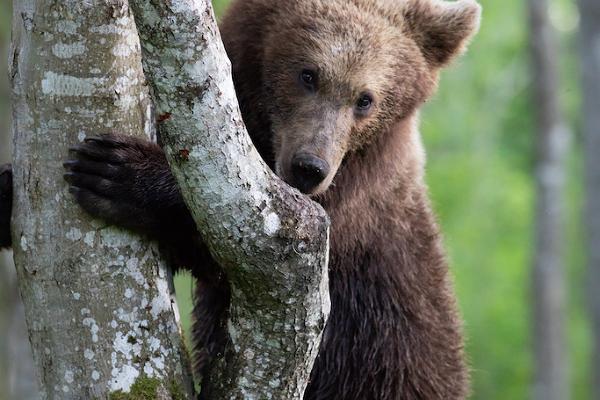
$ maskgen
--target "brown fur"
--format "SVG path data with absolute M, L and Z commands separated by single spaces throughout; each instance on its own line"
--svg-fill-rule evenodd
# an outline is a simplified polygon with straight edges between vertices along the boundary
M 309 0 L 282 3 L 267 0 L 235 1 L 221 25 L 224 42 L 231 59 L 243 113 L 260 150 L 270 158 L 279 175 L 290 181 L 290 161 L 296 152 L 308 152 L 326 160 L 332 168 L 328 177 L 312 194 L 326 191 L 346 153 L 357 150 L 397 119 L 406 117 L 428 98 L 436 87 L 439 69 L 463 48 L 467 40 L 477 28 L 480 8 L 473 2 L 443 3 L 436 0 L 411 0 L 407 1 L 377 0 L 335 1 Z M 304 67 L 319 71 L 320 83 L 317 95 L 306 95 L 298 85 L 296 77 Z M 357 118 L 353 107 L 357 98 L 366 91 L 374 95 L 375 104 L 368 116 Z
M 330 279 L 332 312 L 305 399 L 461 399 L 468 393 L 468 372 L 464 359 L 461 326 L 437 228 L 422 179 L 424 158 L 417 129 L 417 108 L 434 92 L 440 68 L 460 52 L 477 28 L 480 10 L 474 2 L 443 3 L 435 0 L 389 1 L 376 0 L 330 1 L 306 0 L 282 4 L 271 0 L 242 0 L 235 2 L 221 25 L 225 45 L 233 64 L 235 82 L 252 137 L 267 160 L 286 178 L 285 163 L 299 148 L 305 151 L 307 144 L 334 166 L 331 179 L 314 196 L 327 210 L 332 220 Z M 315 65 L 325 78 L 316 96 L 301 95 L 292 77 L 306 65 Z M 375 94 L 375 108 L 367 118 L 354 118 L 351 106 L 361 90 L 366 88 Z M 273 140 L 265 140 L 266 132 L 272 132 Z
M 449 3 L 436 0 L 235 0 L 221 27 L 225 46 L 232 61 L 235 85 L 244 118 L 254 143 L 270 166 L 288 181 L 290 159 L 297 151 L 309 151 L 326 160 L 331 167 L 330 175 L 311 195 L 325 207 L 331 219 L 330 286 L 332 308 L 305 400 L 448 400 L 465 398 L 468 392 L 468 369 L 465 362 L 461 326 L 438 230 L 423 180 L 424 156 L 417 127 L 419 106 L 434 92 L 440 68 L 458 54 L 478 27 L 480 9 L 472 0 Z M 94 137 L 75 147 L 66 166 L 71 189 L 79 204 L 93 215 L 156 237 L 177 266 L 188 266 L 199 282 L 196 294 L 193 335 L 197 373 L 203 373 L 228 339 L 224 328 L 230 293 L 224 276 L 203 245 L 159 146 L 120 136 Z M 321 84 L 314 93 L 302 92 L 296 77 L 307 65 L 319 71 Z M 353 110 L 357 98 L 365 89 L 374 95 L 374 106 L 363 116 Z M 0 233 L 9 232 L 7 224 L 0 224 Z M 0 218 L 8 213 L 0 206 Z

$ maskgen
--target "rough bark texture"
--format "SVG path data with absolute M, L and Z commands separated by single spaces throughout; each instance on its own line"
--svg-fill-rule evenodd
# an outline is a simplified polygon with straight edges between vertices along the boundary
M 209 0 L 180 0 L 162 1 L 132 0 L 132 4 L 143 48 L 143 58 L 146 75 L 153 87 L 161 137 L 170 164 L 203 237 L 217 261 L 225 268 L 232 288 L 232 296 L 228 327 L 229 341 L 224 355 L 203 384 L 209 399 L 301 399 L 320 343 L 321 334 L 329 311 L 327 268 L 328 246 L 328 219 L 322 208 L 276 178 L 259 156 L 244 127 L 237 102 L 228 61 L 217 28 Z
M 531 54 L 532 60 L 533 96 L 537 116 L 537 152 L 536 175 L 537 192 L 536 241 L 532 279 L 533 285 L 535 374 L 534 399 L 543 400 L 568 400 L 568 392 L 564 332 L 564 289 L 562 244 L 563 218 L 564 161 L 568 145 L 568 131 L 561 117 L 558 93 L 557 50 L 552 27 L 549 20 L 547 0 L 529 0 Z
M 585 166 L 586 176 L 586 205 L 584 219 L 587 226 L 587 239 L 589 279 L 589 299 L 595 345 L 592 368 L 593 372 L 592 382 L 600 382 L 600 296 L 598 290 L 600 286 L 600 158 L 598 154 L 600 147 L 600 2 L 596 0 L 579 0 L 581 20 L 580 31 L 580 45 L 582 70 L 583 104 L 583 131 L 586 162 Z M 596 383 L 593 387 L 593 399 L 600 399 L 600 387 Z
M 43 399 L 89 399 L 122 396 L 135 384 L 156 386 L 157 398 L 173 399 L 176 391 L 191 394 L 191 385 L 167 272 L 154 246 L 128 233 L 89 220 L 72 201 L 62 178 L 62 163 L 68 147 L 90 135 L 118 128 L 120 132 L 139 134 L 152 132 L 150 100 L 145 89 L 137 33 L 126 2 L 115 0 L 68 1 L 38 0 L 14 1 L 13 38 L 10 63 L 13 94 L 14 175 L 15 195 L 12 232 L 20 289 L 23 298 L 36 367 Z
M 24 313 L 24 307 L 19 294 L 16 278 L 16 274 L 11 251 L 0 252 L 0 384 L 0 388 L 5 388 L 8 400 L 39 400 L 39 391 L 36 381 L 30 343 L 28 339 Z M 7 65 L 5 57 L 8 53 L 9 36 L 4 37 L 5 28 L 1 28 L 0 37 L 0 165 L 7 163 L 11 159 L 10 132 L 9 128 L 10 124 L 9 92 Z M 0 11 L 11 10 L 11 2 L 7 0 L 1 0 Z

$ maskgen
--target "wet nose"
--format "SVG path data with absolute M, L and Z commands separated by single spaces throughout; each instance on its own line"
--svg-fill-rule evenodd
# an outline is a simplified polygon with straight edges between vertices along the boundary
M 304 193 L 310 193 L 323 182 L 330 172 L 330 167 L 326 161 L 313 155 L 305 153 L 299 153 L 292 160 L 292 173 L 294 182 L 293 183 L 298 189 Z

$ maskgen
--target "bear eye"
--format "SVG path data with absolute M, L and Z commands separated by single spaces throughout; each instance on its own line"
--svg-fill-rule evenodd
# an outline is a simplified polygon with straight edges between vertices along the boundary
M 356 107 L 359 112 L 364 113 L 368 111 L 372 106 L 373 102 L 374 101 L 372 96 L 368 93 L 363 93 L 358 100 L 356 104 Z
M 304 69 L 300 74 L 300 81 L 303 86 L 307 89 L 311 91 L 315 91 L 316 89 L 318 79 L 317 77 L 317 73 L 314 71 L 308 69 Z

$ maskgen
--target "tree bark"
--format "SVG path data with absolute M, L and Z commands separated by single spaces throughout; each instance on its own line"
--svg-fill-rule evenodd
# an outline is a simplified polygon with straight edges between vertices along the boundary
M 323 329 L 329 310 L 327 258 L 328 254 L 328 219 L 323 209 L 278 179 L 260 158 L 243 125 L 231 77 L 231 69 L 220 38 L 209 0 L 173 0 L 169 1 L 131 0 L 142 44 L 144 69 L 153 89 L 161 136 L 170 164 L 201 233 L 216 260 L 224 267 L 232 287 L 232 295 L 228 326 L 229 341 L 225 353 L 203 385 L 208 399 L 301 399 L 317 354 Z
M 151 109 L 139 56 L 139 42 L 127 3 L 120 0 L 58 1 L 48 0 L 20 0 L 14 2 L 12 43 L 10 64 L 13 96 L 14 174 L 15 196 L 12 227 L 15 258 L 42 399 L 75 399 L 122 398 L 124 392 L 142 389 L 155 391 L 160 399 L 178 398 L 179 394 L 191 396 L 191 382 L 167 272 L 155 246 L 133 235 L 90 220 L 72 201 L 62 178 L 62 163 L 68 147 L 88 136 L 117 129 L 129 134 L 152 133 Z
M 588 293 L 592 324 L 594 343 L 594 347 L 592 370 L 593 377 L 591 382 L 598 382 L 600 378 L 600 296 L 597 291 L 600 286 L 600 160 L 598 153 L 600 146 L 600 12 L 600 3 L 596 0 L 579 0 L 579 6 L 581 19 L 580 28 L 580 43 L 582 74 L 583 102 L 583 130 L 585 161 L 586 202 L 584 217 L 587 233 L 588 272 L 589 276 Z M 593 399 L 600 399 L 600 387 L 593 385 Z
M 558 93 L 557 48 L 552 27 L 549 20 L 547 0 L 529 0 L 531 59 L 531 68 L 533 80 L 533 101 L 536 112 L 537 132 L 537 150 L 536 179 L 537 191 L 536 240 L 533 269 L 534 337 L 533 335 L 535 366 L 534 399 L 543 400 L 564 400 L 569 398 L 567 381 L 564 332 L 564 288 L 562 242 L 563 244 L 563 191 L 565 179 L 564 163 L 569 139 L 568 130 L 561 116 Z
M 30 343 L 28 339 L 24 313 L 24 307 L 18 290 L 12 252 L 0 252 L 0 329 L 2 340 L 0 340 L 0 390 L 7 394 L 9 400 L 39 400 L 39 390 L 36 383 Z M 11 156 L 10 135 L 9 127 L 10 123 L 8 75 L 6 62 L 0 62 L 0 164 L 7 163 Z M 0 34 L 0 53 L 3 57 L 7 54 L 10 35 L 9 27 L 2 27 Z M 10 15 L 11 1 L 3 0 L 0 3 L 0 12 L 6 12 Z

